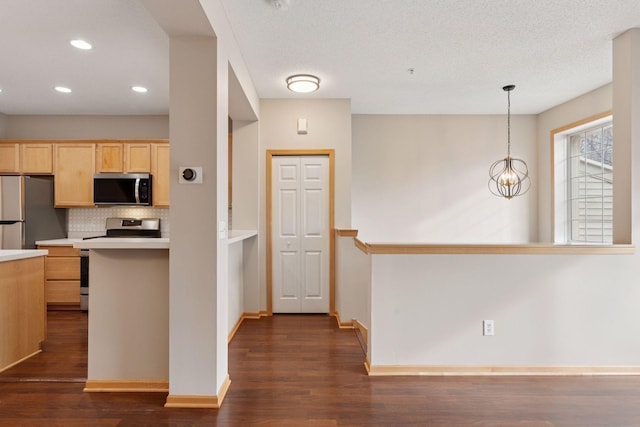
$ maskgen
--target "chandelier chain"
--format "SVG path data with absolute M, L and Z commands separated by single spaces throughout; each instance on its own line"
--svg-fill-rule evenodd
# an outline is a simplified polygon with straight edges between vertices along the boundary
M 507 93 L 508 97 L 508 149 L 507 151 L 508 155 L 506 156 L 510 157 L 510 133 L 511 129 L 510 112 L 510 92 L 508 89 Z

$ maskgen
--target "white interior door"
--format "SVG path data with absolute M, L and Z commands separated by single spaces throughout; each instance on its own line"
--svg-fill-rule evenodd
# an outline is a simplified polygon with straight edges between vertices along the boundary
M 274 313 L 329 313 L 329 256 L 330 249 L 328 172 L 329 168 L 328 156 L 273 156 L 272 161 L 272 187 L 271 191 L 272 203 L 272 284 L 273 298 L 272 305 Z

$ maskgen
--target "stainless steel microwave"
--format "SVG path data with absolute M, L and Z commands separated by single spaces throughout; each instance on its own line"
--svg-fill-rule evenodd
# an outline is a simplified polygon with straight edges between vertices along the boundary
M 148 206 L 152 205 L 152 182 L 150 174 L 128 174 L 106 173 L 94 174 L 94 203 L 97 205 L 131 205 Z

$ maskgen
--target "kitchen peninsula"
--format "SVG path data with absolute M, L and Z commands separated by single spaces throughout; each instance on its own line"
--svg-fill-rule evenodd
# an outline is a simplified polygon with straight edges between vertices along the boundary
M 85 391 L 168 391 L 169 362 L 169 238 L 98 238 L 74 243 L 74 248 L 89 249 L 89 278 L 90 286 L 89 309 L 88 369 Z
M 79 249 L 89 249 L 89 277 L 90 289 L 89 304 L 88 371 L 85 391 L 168 391 L 169 377 L 169 238 L 133 238 L 105 237 L 76 241 L 72 245 Z M 230 325 L 236 325 L 243 314 L 243 243 L 257 235 L 256 230 L 231 230 L 228 236 L 230 272 L 229 277 Z
M 44 287 L 45 279 L 44 270 L 46 250 L 0 250 L 0 372 L 40 352 L 42 343 L 46 336 L 45 292 Z

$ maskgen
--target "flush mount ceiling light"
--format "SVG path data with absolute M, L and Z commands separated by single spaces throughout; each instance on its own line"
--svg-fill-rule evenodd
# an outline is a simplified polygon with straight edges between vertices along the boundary
M 293 92 L 302 93 L 309 93 L 318 90 L 320 81 L 318 77 L 312 75 L 306 74 L 298 74 L 290 76 L 286 80 L 287 88 Z
M 528 174 L 528 168 L 526 164 L 523 160 L 511 157 L 510 150 L 511 145 L 510 136 L 511 125 L 510 122 L 510 93 L 515 87 L 515 85 L 508 85 L 503 87 L 503 90 L 507 92 L 508 104 L 508 126 L 507 157 L 497 161 L 492 164 L 489 171 L 490 179 L 488 183 L 489 189 L 494 195 L 508 199 L 516 196 L 523 195 L 530 189 L 530 182 Z
M 56 85 L 55 90 L 61 93 L 71 93 L 72 91 L 70 88 L 62 86 L 57 86 Z
M 144 93 L 148 92 L 148 89 L 146 87 L 140 86 L 132 86 L 131 89 L 132 91 L 140 93 Z
M 79 39 L 75 39 L 70 41 L 70 43 L 72 46 L 82 50 L 91 50 L 93 46 L 89 43 L 83 40 Z

